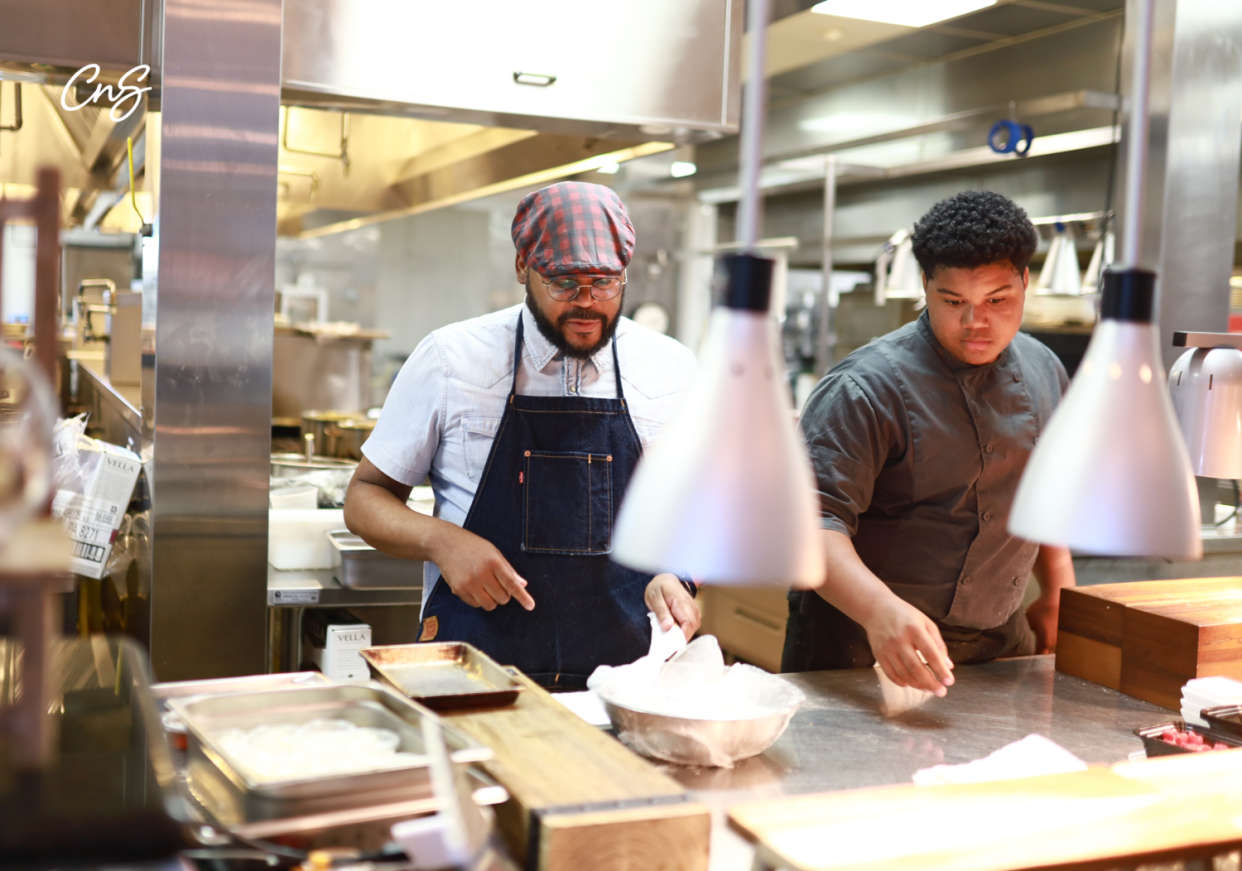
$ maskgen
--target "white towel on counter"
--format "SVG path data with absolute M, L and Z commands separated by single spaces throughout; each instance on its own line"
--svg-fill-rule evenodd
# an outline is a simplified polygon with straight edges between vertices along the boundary
M 1020 740 L 1007 745 L 987 756 L 968 763 L 953 765 L 938 765 L 915 772 L 913 782 L 920 786 L 977 783 L 1087 770 L 1087 764 L 1064 748 L 1042 735 L 1032 734 Z

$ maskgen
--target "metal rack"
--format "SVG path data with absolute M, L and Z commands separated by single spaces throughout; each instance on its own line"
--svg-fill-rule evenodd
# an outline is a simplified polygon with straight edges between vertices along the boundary
M 419 606 L 422 602 L 422 587 L 367 590 L 345 588 L 334 578 L 335 569 L 312 570 L 277 570 L 269 564 L 267 573 L 268 639 L 266 662 L 269 670 L 273 669 L 275 654 L 279 652 L 280 671 L 296 670 L 302 661 L 302 623 L 307 608 L 369 608 L 393 606 Z M 421 562 L 418 568 L 410 568 L 421 577 Z

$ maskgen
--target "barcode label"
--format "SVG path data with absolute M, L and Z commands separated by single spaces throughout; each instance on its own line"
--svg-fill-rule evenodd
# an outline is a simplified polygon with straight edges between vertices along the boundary
M 108 548 L 103 546 L 89 544 L 81 541 L 74 541 L 72 548 L 72 556 L 77 559 L 86 560 L 92 563 L 98 564 L 102 563 L 108 552 Z

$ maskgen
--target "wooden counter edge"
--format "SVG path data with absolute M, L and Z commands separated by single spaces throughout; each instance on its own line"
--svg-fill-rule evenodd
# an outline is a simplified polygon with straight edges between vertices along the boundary
M 1242 775 L 1241 750 L 1170 756 L 1071 773 L 982 783 L 926 787 L 898 785 L 807 795 L 735 805 L 727 810 L 728 825 L 756 847 L 755 868 L 786 868 L 795 871 L 895 871 L 916 867 L 923 871 L 1041 871 L 1053 868 L 1092 871 L 1179 859 L 1215 856 L 1242 847 L 1242 793 L 1235 787 Z M 1084 820 L 1072 814 L 1062 823 L 1026 836 L 1028 840 L 982 843 L 964 848 L 877 852 L 860 861 L 832 861 L 843 845 L 833 828 L 843 816 L 869 814 L 882 821 L 886 831 L 911 837 L 908 827 L 936 819 L 953 828 L 977 824 L 953 804 L 1009 806 L 1017 816 L 1023 812 L 1012 804 L 1015 794 L 1025 793 L 1057 801 L 1128 799 L 1138 802 L 1132 810 Z M 790 831 L 805 841 L 825 845 L 810 863 L 774 841 L 788 841 Z

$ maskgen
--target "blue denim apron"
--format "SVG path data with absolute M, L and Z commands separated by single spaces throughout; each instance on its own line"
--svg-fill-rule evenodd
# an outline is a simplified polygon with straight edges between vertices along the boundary
M 642 450 L 623 397 L 615 337 L 612 343 L 617 399 L 517 395 L 516 382 L 522 354 L 523 326 L 519 316 L 514 353 L 514 377 L 508 402 L 463 528 L 493 543 L 528 584 L 527 590 L 537 605 L 530 613 L 514 600 L 489 612 L 466 605 L 441 577 L 424 608 L 421 641 L 467 641 L 501 663 L 514 665 L 545 687 L 581 689 L 596 666 L 628 663 L 648 652 L 650 629 L 643 592 L 653 576 L 622 567 L 609 559 L 613 519 Z

